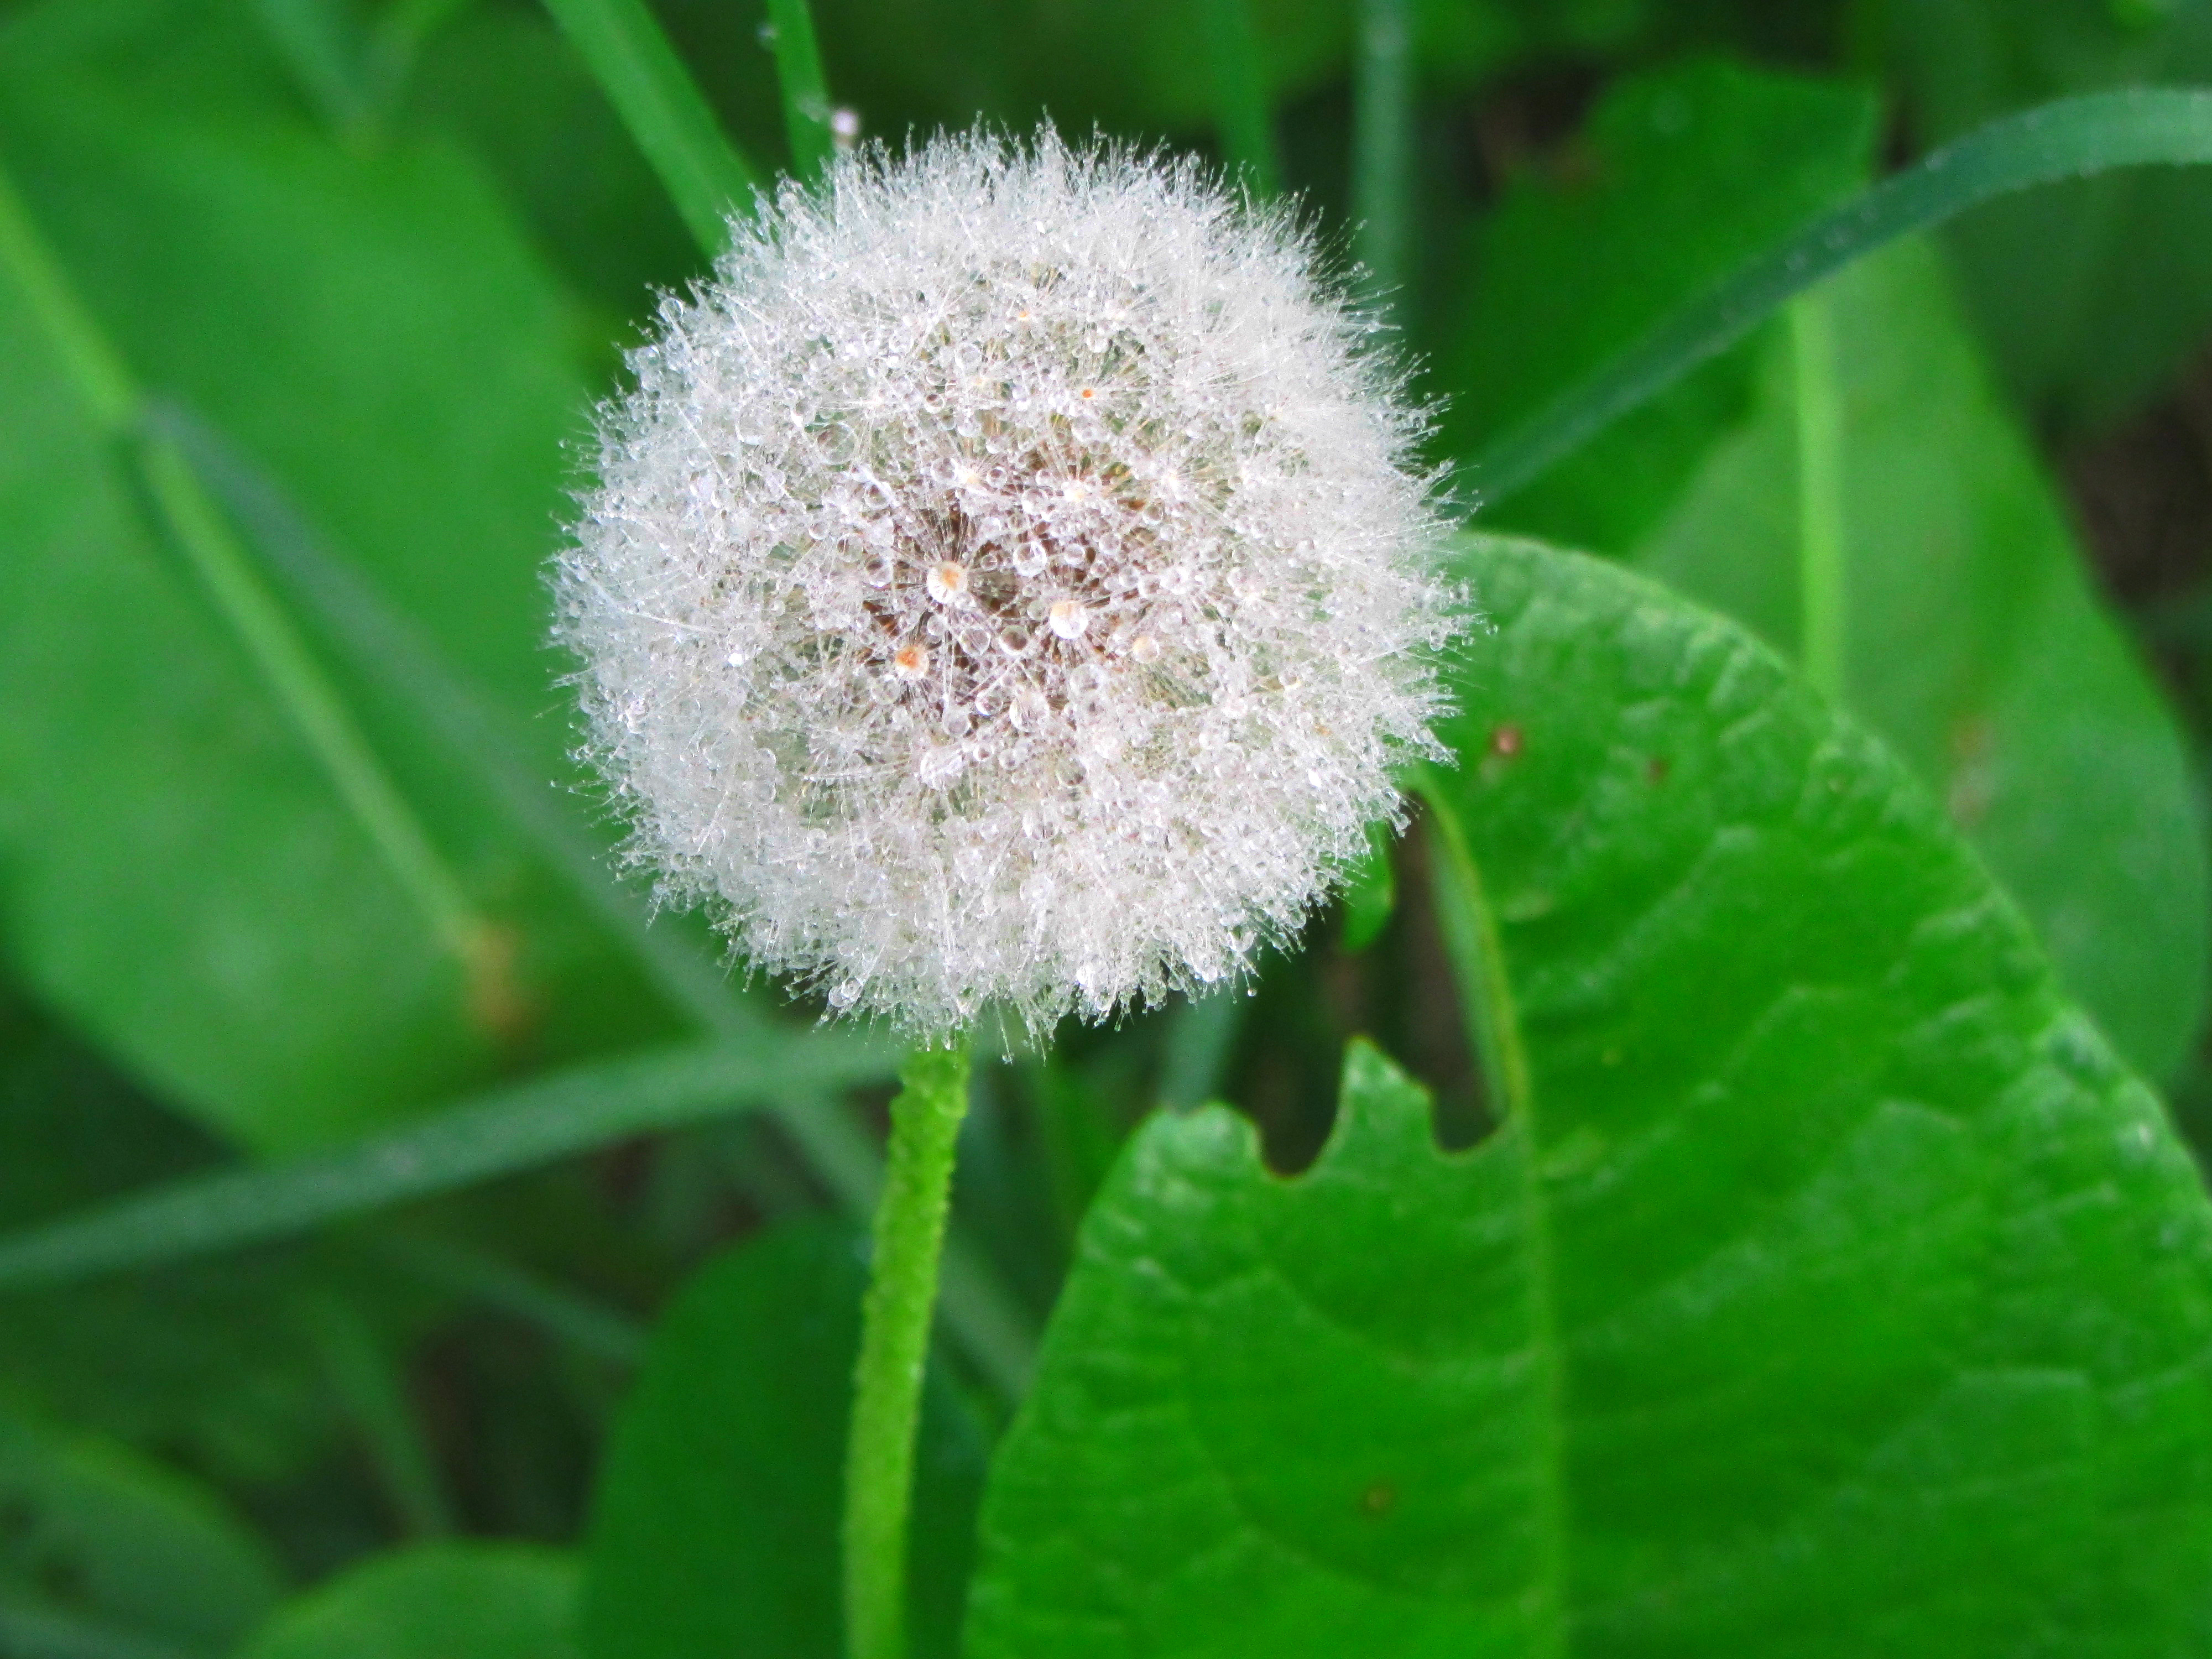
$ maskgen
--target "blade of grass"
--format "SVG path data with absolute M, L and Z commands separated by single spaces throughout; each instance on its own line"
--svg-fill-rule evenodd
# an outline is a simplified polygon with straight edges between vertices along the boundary
M 670 929 L 651 927 L 644 905 L 608 873 L 605 855 L 554 803 L 507 724 L 415 628 L 392 611 L 369 585 L 328 551 L 275 482 L 191 411 L 165 404 L 155 406 L 149 418 L 200 470 L 250 535 L 276 576 L 323 623 L 350 661 L 417 714 L 487 784 L 582 899 L 634 952 L 665 996 L 712 1032 L 731 1039 L 773 1036 L 776 1030 L 732 992 L 726 973 Z M 1036 1340 L 1031 1322 L 983 1255 L 956 1234 L 946 1249 L 941 1305 L 947 1327 L 991 1382 L 1013 1400 L 1024 1389 Z M 814 1101 L 796 1087 L 778 1093 L 767 1109 L 843 1208 L 858 1218 L 872 1214 L 883 1177 L 883 1162 L 872 1142 L 834 1101 Z
M 1249 0 L 1201 0 L 1206 46 L 1212 64 L 1218 136 L 1229 167 L 1255 198 L 1271 198 L 1280 191 L 1281 178 L 1266 74 Z
M 1411 199 L 1413 100 L 1412 24 L 1410 0 L 1360 0 L 1357 18 L 1352 182 L 1356 255 L 1364 269 L 1367 292 L 1378 301 L 1393 300 L 1404 283 Z
M 545 0 L 549 9 L 570 39 L 663 185 L 699 246 L 710 258 L 719 255 L 726 243 L 730 215 L 748 211 L 760 177 L 726 135 L 644 0 Z
M 1903 235 L 1929 228 L 2002 194 L 2125 167 L 2212 162 L 2212 91 L 2160 88 L 2090 94 L 2063 100 L 1995 122 L 1936 152 L 1811 224 L 1663 323 L 1640 343 L 1498 440 L 1466 469 L 1466 482 L 1486 504 L 1506 498 L 1606 428 L 1743 336 L 1775 308 L 1863 255 Z
M 226 519 L 168 438 L 143 425 L 144 399 L 125 363 L 73 289 L 4 171 L 0 171 L 0 269 L 12 277 L 74 382 L 84 416 L 130 455 L 166 535 L 181 551 L 209 599 L 324 772 L 338 797 L 437 939 L 464 963 L 480 1006 L 496 1006 L 504 957 L 494 938 L 307 648 L 260 581 Z
M 450 1536 L 456 1529 L 452 1507 L 422 1425 L 388 1352 L 356 1307 L 341 1297 L 325 1293 L 303 1297 L 298 1307 L 299 1319 L 346 1416 L 358 1432 L 379 1484 L 407 1535 L 416 1538 Z
M 817 178 L 835 151 L 830 105 L 807 0 L 768 0 L 768 38 L 776 65 L 794 176 L 806 183 Z
M 376 1238 L 371 1251 L 424 1281 L 537 1327 L 581 1351 L 619 1367 L 634 1368 L 642 1358 L 647 1335 L 641 1324 L 617 1310 L 492 1256 L 449 1243 L 394 1234 Z
M 618 1139 L 750 1110 L 792 1091 L 837 1089 L 889 1076 L 896 1056 L 873 1042 L 811 1031 L 743 1042 L 696 1045 L 582 1066 L 477 1096 L 418 1122 L 342 1150 L 261 1167 L 216 1170 L 118 1200 L 0 1240 L 0 1291 L 52 1285 L 293 1236 L 320 1225 L 533 1167 Z

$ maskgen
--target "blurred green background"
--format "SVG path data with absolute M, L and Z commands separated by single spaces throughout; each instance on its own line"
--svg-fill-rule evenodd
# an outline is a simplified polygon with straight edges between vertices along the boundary
M 183 1173 L 346 1145 L 463 1099 L 715 1030 L 809 1054 L 808 1011 L 722 969 L 691 918 L 654 921 L 605 874 L 614 829 L 574 769 L 542 574 L 589 447 L 589 416 L 665 291 L 701 270 L 687 231 L 579 59 L 541 9 L 502 0 L 10 0 L 0 5 L 0 157 L 11 252 L 0 295 L 0 1225 L 15 1230 Z M 1850 618 L 1831 687 L 1921 772 L 2044 933 L 2069 987 L 2208 1145 L 2206 786 L 2212 673 L 2212 179 L 2138 171 L 2013 198 L 1847 272 L 1821 298 L 1841 404 Z M 769 1220 L 852 1206 L 889 1056 L 849 1041 L 836 1066 L 769 1079 L 770 1112 L 646 1135 L 296 1241 L 0 1296 L 0 1653 L 223 1653 L 279 1599 L 400 1540 L 460 1534 L 569 1547 L 645 1327 L 694 1267 Z M 1414 198 L 1400 284 L 1382 300 L 1439 416 L 1434 459 L 1458 464 L 1745 259 L 1883 173 L 1993 117 L 2072 90 L 2212 80 L 2212 0 L 1425 0 L 1414 9 Z M 1269 960 L 1252 999 L 1157 1012 L 981 1074 L 958 1199 L 978 1274 L 1030 1328 L 1050 1305 L 1078 1217 L 1119 1139 L 1152 1104 L 1219 1092 L 1253 1115 L 1285 1167 L 1321 1145 L 1345 1038 L 1365 1031 L 1437 1091 L 1449 1138 L 1474 1139 L 1487 1120 L 1412 837 L 1395 851 L 1395 907 L 1318 917 L 1303 953 Z M 1188 0 L 820 0 L 814 14 L 831 90 L 872 137 L 988 119 L 1220 154 L 1218 60 Z M 1481 520 L 1633 562 L 1799 652 L 1792 321 L 1779 319 Z M 1285 179 L 1340 263 L 1352 256 L 1353 7 L 1343 0 L 1252 0 Z M 784 161 L 783 120 L 757 3 L 667 0 L 655 8 L 732 137 L 765 173 Z M 241 597 L 164 520 L 161 482 L 105 387 L 203 480 L 252 579 Z M 514 1547 L 495 1564 L 519 1609 L 560 1603 L 565 1558 Z M 331 707 L 354 748 L 305 737 L 290 687 Z M 957 1376 L 987 1428 L 1007 1403 L 975 1364 Z M 314 1652 L 312 1607 L 263 1645 Z M 847 1138 L 804 1129 L 827 1095 Z

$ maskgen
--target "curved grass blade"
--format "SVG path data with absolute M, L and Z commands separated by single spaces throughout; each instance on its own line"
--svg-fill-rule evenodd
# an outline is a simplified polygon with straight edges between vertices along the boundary
M 795 1088 L 837 1088 L 886 1075 L 896 1058 L 877 1043 L 812 1032 L 683 1048 L 585 1066 L 484 1094 L 427 1120 L 341 1151 L 279 1164 L 195 1176 L 0 1240 L 0 1291 L 43 1286 L 280 1238 L 353 1216 L 529 1168 L 621 1139 L 755 1109 Z
M 345 1297 L 325 1291 L 301 1297 L 295 1315 L 308 1345 L 317 1355 L 326 1382 L 367 1455 L 368 1467 L 405 1534 L 416 1539 L 450 1536 L 458 1529 L 451 1496 L 422 1420 L 398 1374 L 394 1357 L 357 1308 Z
M 2160 88 L 2093 94 L 2063 100 L 1996 122 L 1941 149 L 1807 228 L 1664 323 L 1629 351 L 1489 446 L 1467 470 L 1466 483 L 1480 501 L 1490 503 L 1510 495 L 1610 424 L 1740 338 L 1778 307 L 1869 252 L 2007 193 L 2124 167 L 2212 162 L 2212 91 Z
M 794 175 L 809 183 L 819 176 L 835 150 L 831 106 L 807 0 L 768 0 L 769 42 L 776 66 Z
M 746 211 L 760 183 L 758 174 L 727 137 L 644 0 L 545 0 L 549 9 L 577 49 L 665 187 L 697 243 L 711 257 L 718 255 L 726 243 L 729 215 Z
M 738 1038 L 763 1030 L 767 1023 L 731 990 L 727 976 L 714 963 L 668 929 L 650 927 L 645 903 L 610 875 L 604 853 L 556 803 L 541 772 L 523 758 L 528 750 L 509 723 L 410 621 L 398 614 L 363 577 L 325 548 L 285 490 L 268 473 L 193 410 L 158 400 L 147 410 L 147 426 L 173 444 L 246 533 L 268 569 L 307 612 L 317 618 L 354 666 L 407 707 L 484 785 L 594 915 L 633 951 L 663 995 L 716 1035 Z
M 628 1369 L 641 1362 L 647 1339 L 644 1328 L 623 1312 L 491 1255 L 442 1240 L 395 1234 L 374 1239 L 371 1252 L 420 1279 L 533 1326 L 609 1364 Z

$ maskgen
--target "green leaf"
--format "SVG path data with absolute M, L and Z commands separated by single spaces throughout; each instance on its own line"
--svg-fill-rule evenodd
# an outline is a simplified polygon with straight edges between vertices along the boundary
M 107 1632 L 113 1639 L 214 1656 L 225 1653 L 264 1617 L 281 1591 L 270 1553 L 214 1495 L 185 1477 L 101 1439 L 58 1433 L 16 1417 L 0 1415 L 0 1609 Z
M 1223 1109 L 1152 1121 L 1095 1207 L 1032 1394 L 994 1467 L 969 1641 L 975 1659 L 1249 1654 L 1903 1656 L 2045 1651 L 2124 1656 L 2191 1649 L 2212 1562 L 2212 1206 L 2156 1103 L 2061 995 L 2025 924 L 1905 769 L 1738 629 L 1615 567 L 1522 543 L 1475 542 L 1463 567 L 1497 629 L 1468 643 L 1449 738 L 1462 760 L 1425 783 L 1469 1006 L 1505 1124 L 1465 1154 L 1435 1151 L 1425 1099 L 1371 1052 L 1354 1048 L 1335 1134 L 1312 1170 L 1287 1181 L 1264 1170 L 1250 1129 Z
M 421 1546 L 378 1557 L 287 1604 L 240 1652 L 240 1659 L 574 1659 L 573 1620 L 577 1573 L 571 1559 L 558 1551 L 514 1543 L 447 1542 Z
M 469 973 L 406 903 L 188 572 L 147 533 L 137 484 L 88 426 L 11 287 L 0 294 L 6 451 L 6 696 L 19 715 L 0 744 L 10 947 L 38 989 L 204 1121 L 256 1146 L 284 1150 L 355 1132 L 487 1076 L 526 1040 L 554 1059 L 665 1032 L 669 1021 L 600 928 L 494 809 L 354 677 L 337 678 L 430 836 L 495 928 Z M 540 718 L 549 699 L 539 577 L 583 391 L 570 360 L 570 315 L 473 168 L 447 146 L 418 143 L 374 155 L 340 151 L 264 97 L 172 84 L 148 67 L 143 39 L 77 40 L 67 8 L 34 8 L 0 33 L 0 151 L 31 164 L 33 207 L 62 263 L 142 382 L 184 391 L 272 467 L 328 533 L 531 730 L 544 775 L 563 776 L 562 722 Z M 320 412 L 301 419 L 303 386 Z
M 805 1220 L 775 1228 L 708 1266 L 678 1297 L 657 1331 L 635 1393 L 618 1419 L 594 1502 L 584 1596 L 584 1648 L 590 1659 L 694 1659 L 704 1653 L 742 1653 L 749 1659 L 823 1659 L 841 1650 L 837 1538 L 847 1425 L 865 1273 L 860 1237 L 842 1225 Z M 910 1637 L 917 1659 L 954 1652 L 982 1469 L 981 1437 L 964 1408 L 934 1377 L 925 1395 L 915 1497 Z
M 1713 453 L 1696 483 L 1631 556 L 1670 584 L 1729 611 L 1785 650 L 1796 649 L 1808 620 L 1842 640 L 1843 696 L 1930 785 L 2037 925 L 2067 987 L 2099 1019 L 2125 1057 L 2151 1077 L 2169 1075 L 2188 1054 L 2203 1019 L 2209 917 L 2204 828 L 2182 732 L 2132 649 L 2092 592 L 2062 507 L 1991 387 L 1930 248 L 1911 242 L 1864 263 L 1824 288 L 1839 412 L 1843 578 L 1838 615 L 1809 618 L 1798 579 L 1797 394 L 1788 340 L 1772 342 L 1753 417 Z
M 1516 179 L 1497 211 L 1481 222 L 1460 262 L 1468 283 L 1454 312 L 1457 325 L 1437 354 L 1434 380 L 1447 398 L 1442 438 L 1446 453 L 1463 458 L 1629 348 L 1679 307 L 1814 217 L 1864 187 L 1875 137 L 1875 104 L 1863 88 L 1708 60 L 1633 76 L 1607 91 L 1558 168 Z M 1750 396 L 1751 358 L 1740 350 L 1705 367 L 1503 504 L 1510 526 L 1579 545 L 1612 548 L 1636 535 L 1680 492 L 1716 434 L 1740 416 Z M 1479 490 L 1485 481 L 1479 469 L 1466 482 Z
M 835 152 L 830 104 L 807 0 L 768 0 L 768 40 L 776 64 L 793 177 L 811 182 L 817 178 Z
M 1940 278 L 1923 252 L 1881 255 L 1822 289 L 1838 404 L 1838 556 L 1844 604 L 1820 605 L 1808 672 L 1867 719 L 1936 787 L 2043 931 L 2067 982 L 2140 1068 L 2168 1076 L 2195 1035 L 2203 1000 L 2208 926 L 2202 829 L 2173 718 L 2087 589 L 2064 518 L 1955 324 Z M 1484 276 L 1456 371 L 1472 376 L 1471 418 L 1503 399 L 1507 420 L 1575 378 L 1780 227 L 1850 186 L 1870 137 L 1863 100 L 1829 87 L 1707 64 L 1640 79 L 1601 104 L 1580 143 L 1593 183 L 1527 184 L 1503 209 L 1475 263 Z M 1503 521 L 1632 558 L 1796 652 L 1808 607 L 1798 574 L 1823 569 L 1799 544 L 1822 520 L 1800 512 L 1801 398 L 1788 337 L 1778 330 L 1704 368 L 1500 508 Z M 1719 244 L 1718 265 L 1699 263 L 1705 236 Z
M 2011 390 L 2045 422 L 2071 432 L 2107 422 L 2170 379 L 2212 330 L 2212 182 L 2193 174 L 2133 173 L 2060 185 L 2032 200 L 1996 204 L 1958 223 L 1948 239 L 1959 258 L 1964 294 Z M 2050 0 L 2026 6 L 2002 0 L 1920 0 L 1882 8 L 1877 26 L 1911 106 L 1916 137 L 1939 144 L 1989 119 L 2061 94 L 2134 84 L 2201 85 L 2212 76 L 2212 9 L 2197 0 Z
M 8 546 L 0 567 L 0 690 L 12 713 L 0 733 L 0 878 L 9 951 L 38 991 L 210 1122 L 265 1144 L 331 1133 L 488 1065 L 491 1043 L 468 1024 L 462 975 L 241 662 L 143 526 L 129 479 L 95 434 L 70 417 L 74 398 L 40 338 L 7 295 L 0 297 L 0 502 Z
M 1007 6 L 988 0 L 921 0 L 893 7 L 871 0 L 815 0 L 816 21 L 833 86 L 866 116 L 872 132 L 893 137 L 908 122 L 961 126 L 981 116 L 1025 129 L 1047 112 L 1066 134 L 1083 133 L 1097 125 L 1122 134 L 1204 131 L 1216 119 L 1220 90 L 1206 18 L 1188 0 L 1062 0 L 1052 5 Z M 1316 89 L 1342 66 L 1351 35 L 1342 0 L 1249 0 L 1263 93 L 1274 101 Z

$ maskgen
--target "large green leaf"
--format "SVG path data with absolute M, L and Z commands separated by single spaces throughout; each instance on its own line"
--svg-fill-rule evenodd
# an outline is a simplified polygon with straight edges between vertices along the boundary
M 2209 918 L 2204 830 L 2183 735 L 2143 666 L 2091 590 L 2061 506 L 1996 396 L 1960 322 L 1935 253 L 1915 241 L 1867 260 L 1822 289 L 1840 446 L 1841 613 L 1814 623 L 1841 635 L 1844 698 L 1932 786 L 2039 927 L 2067 987 L 2098 1018 L 2124 1056 L 2150 1076 L 2165 1078 L 2185 1058 L 2202 1024 Z M 1753 417 L 1713 451 L 1692 487 L 1631 556 L 1674 586 L 1728 611 L 1788 651 L 1797 649 L 1805 608 L 1799 577 L 1799 388 L 1789 338 L 1774 337 Z
M 635 1393 L 618 1419 L 594 1504 L 581 1622 L 589 1659 L 694 1659 L 705 1653 L 744 1654 L 746 1659 L 823 1659 L 841 1650 L 837 1542 L 845 1438 L 865 1275 L 860 1237 L 842 1224 L 812 1220 L 786 1224 L 710 1264 L 681 1294 L 658 1328 Z M 925 1395 L 915 1520 L 911 1638 L 918 1659 L 954 1652 L 984 1462 L 977 1429 L 960 1402 L 934 1378 Z
M 86 1652 L 103 1650 L 92 1634 L 99 1632 L 117 1649 L 221 1656 L 258 1624 L 280 1594 L 270 1552 L 210 1493 L 186 1478 L 100 1439 L 64 1435 L 15 1417 L 0 1417 L 0 1647 L 11 1653 L 30 1650 L 32 1631 L 41 1632 L 46 1650 L 66 1651 L 66 1635 L 76 1632 Z
M 312 1139 L 376 1119 L 394 1102 L 439 1094 L 490 1064 L 492 1042 L 468 1024 L 462 975 L 437 942 L 143 520 L 128 475 L 89 424 L 74 418 L 74 391 L 11 293 L 0 293 L 0 504 L 7 548 L 0 561 L 0 906 L 7 948 L 28 982 L 160 1089 L 228 1132 L 266 1146 Z
M 1461 461 L 1637 342 L 1676 308 L 1864 185 L 1875 131 L 1874 100 L 1861 88 L 1707 60 L 1631 76 L 1605 94 L 1556 173 L 1523 175 L 1473 236 L 1460 264 L 1468 278 L 1435 359 L 1434 382 L 1444 398 L 1443 446 Z M 1740 417 L 1750 395 L 1751 357 L 1741 349 L 1714 362 L 1503 504 L 1513 528 L 1607 550 L 1636 535 L 1675 497 L 1717 433 Z
M 1221 1109 L 1156 1119 L 1137 1139 L 1091 1215 L 1032 1394 L 994 1468 L 969 1638 L 976 1658 L 1225 1655 L 2128 1655 L 2189 1652 L 2203 1642 L 2212 1540 L 2212 1207 L 2157 1104 L 2060 993 L 2026 925 L 1906 770 L 1737 628 L 1618 568 L 1523 543 L 1472 544 L 1463 566 L 1496 626 L 1467 645 L 1449 737 L 1461 762 L 1425 785 L 1471 1007 L 1505 1125 L 1466 1154 L 1436 1152 L 1423 1098 L 1374 1054 L 1354 1048 L 1335 1136 L 1310 1173 L 1272 1176 L 1243 1123 Z
M 576 1577 L 574 1561 L 558 1552 L 520 1544 L 472 1542 L 423 1545 L 380 1556 L 285 1605 L 240 1652 L 240 1659 L 574 1659 L 573 1622 Z
M 5 697 L 15 715 L 0 747 L 9 945 L 33 985 L 170 1096 L 230 1134 L 262 1148 L 291 1148 L 370 1126 L 524 1057 L 583 1053 L 665 1029 L 665 1019 L 566 887 L 404 717 L 343 674 L 340 684 L 437 845 L 512 956 L 511 972 L 465 975 L 380 863 L 212 607 L 147 530 L 136 485 L 90 424 L 12 286 L 0 291 L 0 421 L 6 431 Z M 366 154 L 339 147 L 285 112 L 276 90 L 181 75 L 153 48 L 222 13 L 178 5 L 32 9 L 0 33 L 0 143 L 60 262 L 143 382 L 190 398 L 270 468 L 313 520 L 532 734 L 535 765 L 560 776 L 564 722 L 540 717 L 552 702 L 538 568 L 555 537 L 566 439 L 581 421 L 569 313 L 469 161 L 434 142 Z M 100 32 L 84 21 L 121 14 L 139 26 Z
M 1972 311 L 1988 335 L 2008 386 L 2052 424 L 2075 430 L 2110 420 L 2171 377 L 2212 329 L 2212 181 L 2193 172 L 2139 171 L 2073 183 L 1980 210 L 1951 233 Z M 2067 93 L 2137 84 L 2201 84 L 2212 76 L 2212 5 L 2195 0 L 1905 0 L 1881 8 L 1876 27 L 1904 86 L 1915 137 L 1927 145 L 1945 142 L 1995 117 Z

